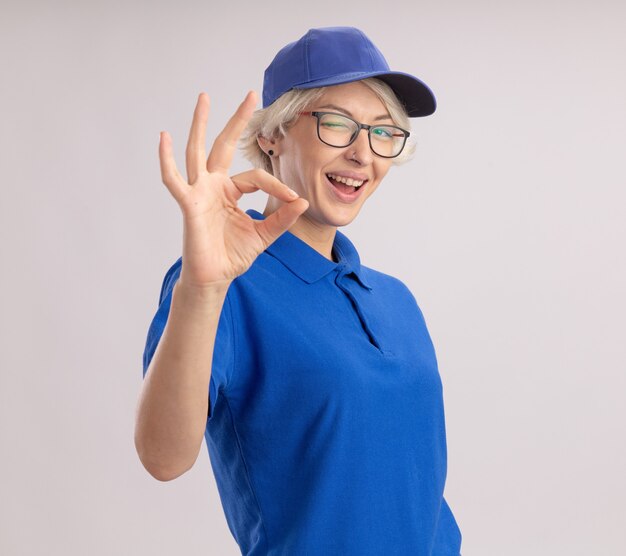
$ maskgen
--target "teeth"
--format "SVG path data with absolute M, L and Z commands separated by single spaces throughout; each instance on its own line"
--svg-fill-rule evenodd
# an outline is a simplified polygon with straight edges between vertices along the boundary
M 354 180 L 350 178 L 346 178 L 332 174 L 326 174 L 330 177 L 338 181 L 343 183 L 357 188 L 361 186 L 364 182 L 363 180 Z

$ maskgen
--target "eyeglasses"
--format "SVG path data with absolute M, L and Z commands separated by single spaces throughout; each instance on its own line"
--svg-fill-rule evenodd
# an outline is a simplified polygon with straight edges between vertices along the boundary
M 310 115 L 317 118 L 317 130 L 318 138 L 324 143 L 333 147 L 341 148 L 351 145 L 356 139 L 361 129 L 367 130 L 371 150 L 377 155 L 386 158 L 395 158 L 402 152 L 410 132 L 399 127 L 391 125 L 380 125 L 372 126 L 360 123 L 344 115 L 331 112 L 310 111 L 298 113 L 302 115 Z

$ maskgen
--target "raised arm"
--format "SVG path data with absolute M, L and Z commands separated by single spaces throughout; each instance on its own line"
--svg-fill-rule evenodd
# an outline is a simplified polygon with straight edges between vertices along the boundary
M 215 141 L 205 163 L 205 135 L 209 109 L 209 96 L 201 92 L 196 106 L 186 151 L 187 181 L 180 175 L 173 159 L 171 138 L 167 132 L 160 134 L 159 155 L 163 182 L 180 206 L 183 216 L 184 237 L 181 274 L 174 287 L 168 319 L 145 376 L 137 407 L 134 439 L 137 452 L 142 463 L 151 475 L 162 481 L 172 480 L 192 468 L 200 450 L 208 412 L 208 393 L 215 340 L 220 316 L 229 286 L 235 278 L 245 272 L 261 252 L 287 230 L 308 207 L 308 202 L 295 194 L 284 184 L 270 174 L 260 169 L 247 171 L 230 178 L 228 174 L 238 139 L 254 111 L 257 100 L 254 91 L 250 91 Z M 285 201 L 280 208 L 263 220 L 253 220 L 236 205 L 243 195 L 260 189 Z

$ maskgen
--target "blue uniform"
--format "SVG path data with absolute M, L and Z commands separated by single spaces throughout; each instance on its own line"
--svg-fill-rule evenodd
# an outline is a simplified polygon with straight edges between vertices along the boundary
M 447 455 L 442 388 L 434 348 L 422 313 L 409 289 L 397 278 L 361 265 L 357 250 L 348 238 L 337 229 L 332 262 L 289 231 L 284 233 L 256 259 L 250 268 L 231 283 L 220 315 L 212 365 L 205 439 L 227 523 L 244 556 L 460 556 L 461 532 L 443 495 L 447 466 Z M 180 274 L 182 258 L 178 259 L 165 275 L 157 312 L 149 330 L 143 361 L 144 377 L 167 320 L 173 287 Z M 265 216 L 251 208 L 245 213 L 258 220 Z

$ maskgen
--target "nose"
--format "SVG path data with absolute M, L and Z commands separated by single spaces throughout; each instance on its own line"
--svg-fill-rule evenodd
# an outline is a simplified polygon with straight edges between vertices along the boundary
M 350 160 L 355 159 L 362 165 L 366 165 L 371 163 L 374 155 L 370 147 L 369 143 L 368 130 L 364 129 L 360 129 L 355 141 L 346 148 L 346 157 Z

